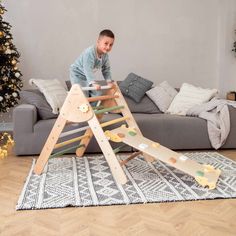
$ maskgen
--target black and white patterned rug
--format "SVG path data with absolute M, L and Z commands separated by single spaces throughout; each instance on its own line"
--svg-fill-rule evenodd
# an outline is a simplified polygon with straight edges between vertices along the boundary
M 148 163 L 140 156 L 130 161 L 124 168 L 129 181 L 124 185 L 120 185 L 115 182 L 111 173 L 108 165 L 103 155 L 92 155 L 81 158 L 73 158 L 67 157 L 50 159 L 43 174 L 39 176 L 33 173 L 34 161 L 31 169 L 24 186 L 16 207 L 17 210 L 54 208 L 60 208 L 70 206 L 87 206 L 129 204 L 179 201 L 198 200 L 232 198 L 236 198 L 236 163 L 229 159 L 215 152 L 196 152 L 192 153 L 183 153 L 188 157 L 196 160 L 200 163 L 209 164 L 217 168 L 221 169 L 222 173 L 216 187 L 213 191 L 198 185 L 194 178 L 178 170 L 159 161 L 152 163 Z M 123 159 L 124 155 L 120 154 L 118 158 Z

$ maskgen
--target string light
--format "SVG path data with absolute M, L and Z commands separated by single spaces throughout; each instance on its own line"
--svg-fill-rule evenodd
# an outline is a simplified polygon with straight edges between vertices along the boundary
M 10 148 L 12 148 L 14 145 L 14 141 L 9 133 L 5 132 L 0 136 L 0 144 L 1 142 L 0 151 L 0 159 L 2 159 L 8 156 Z

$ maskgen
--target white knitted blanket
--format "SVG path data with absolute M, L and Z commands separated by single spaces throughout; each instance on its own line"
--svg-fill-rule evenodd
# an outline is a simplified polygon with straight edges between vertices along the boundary
M 224 144 L 227 139 L 228 135 L 230 131 L 230 118 L 228 106 L 232 106 L 236 109 L 236 102 L 234 101 L 224 100 L 226 99 L 224 99 L 215 98 L 210 101 L 206 103 L 199 105 L 193 107 L 188 110 L 186 115 L 189 116 L 196 116 L 204 119 L 207 121 L 208 133 L 211 144 L 213 148 L 218 149 Z

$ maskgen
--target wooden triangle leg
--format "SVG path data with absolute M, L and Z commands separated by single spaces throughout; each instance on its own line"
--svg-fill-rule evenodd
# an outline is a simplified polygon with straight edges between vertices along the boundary
M 99 123 L 99 122 L 95 115 L 91 120 L 88 121 L 89 125 L 90 126 L 97 141 L 111 170 L 113 176 L 117 183 L 124 184 L 127 182 L 127 178 L 113 150 Z
M 60 115 L 59 115 L 47 140 L 44 146 L 38 159 L 34 168 L 34 173 L 39 175 L 40 174 L 41 174 L 48 160 L 59 137 L 66 123 L 66 119 L 65 119 Z

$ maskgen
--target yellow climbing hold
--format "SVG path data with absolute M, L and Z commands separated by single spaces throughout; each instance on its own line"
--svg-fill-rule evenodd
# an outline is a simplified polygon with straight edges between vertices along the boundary
M 104 132 L 106 133 L 105 134 L 108 139 L 114 142 L 122 142 L 122 138 L 121 137 L 120 138 L 118 134 L 114 134 L 112 133 L 108 130 Z
M 152 147 L 156 148 L 160 147 L 160 144 L 155 142 L 152 142 Z
M 88 104 L 83 104 L 79 106 L 79 110 L 84 113 L 85 113 L 89 111 L 89 107 Z

